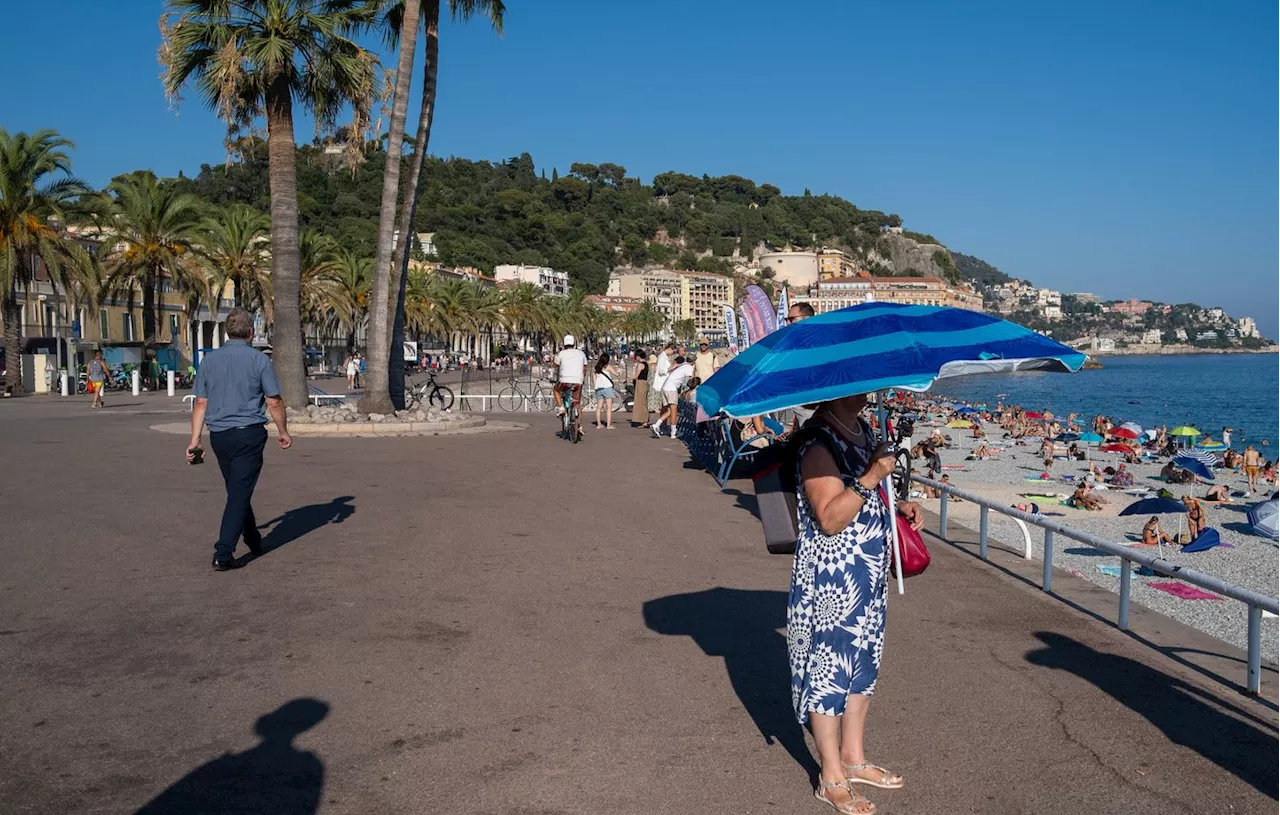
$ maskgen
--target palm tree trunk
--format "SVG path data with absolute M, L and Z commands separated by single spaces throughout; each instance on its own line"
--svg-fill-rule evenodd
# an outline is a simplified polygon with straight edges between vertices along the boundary
M 397 247 L 392 270 L 392 290 L 396 291 L 395 307 L 391 319 L 391 349 L 389 383 L 392 402 L 399 410 L 404 408 L 403 355 L 394 351 L 402 347 L 404 338 L 405 302 L 410 241 L 420 194 L 421 173 L 427 151 L 433 118 L 438 74 L 438 30 L 439 0 L 427 0 L 422 99 L 414 150 L 409 171 L 402 186 L 398 228 L 402 238 Z
M 5 293 L 3 300 L 4 337 L 5 359 L 5 392 L 12 395 L 19 395 L 25 392 L 21 374 L 21 328 L 20 323 L 22 312 L 16 290 Z
M 389 305 L 393 234 L 396 220 L 404 129 L 420 12 L 420 0 L 406 0 L 398 54 L 396 84 L 394 88 L 379 221 L 379 237 L 373 276 L 370 321 L 368 378 L 366 394 L 359 404 L 364 413 L 389 413 L 393 408 L 389 391 L 389 360 L 391 356 Z M 406 244 L 409 235 L 401 234 L 399 243 Z
M 298 408 L 305 407 L 308 402 L 305 375 L 303 346 L 301 333 L 298 204 L 296 177 L 296 153 L 292 113 L 292 101 L 287 78 L 281 77 L 272 81 L 266 92 L 271 222 L 273 317 L 272 345 L 274 366 L 286 405 Z M 215 299 L 214 314 L 216 320 L 217 306 Z
M 152 271 L 143 280 L 142 336 L 144 350 L 154 345 L 156 334 L 155 330 L 158 281 L 158 277 Z

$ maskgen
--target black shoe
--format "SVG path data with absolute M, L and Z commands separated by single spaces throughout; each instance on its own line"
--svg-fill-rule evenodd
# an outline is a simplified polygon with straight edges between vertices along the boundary
M 240 568 L 244 565 L 242 562 L 234 559 L 224 561 L 220 561 L 215 559 L 212 563 L 212 568 L 216 571 L 227 571 Z

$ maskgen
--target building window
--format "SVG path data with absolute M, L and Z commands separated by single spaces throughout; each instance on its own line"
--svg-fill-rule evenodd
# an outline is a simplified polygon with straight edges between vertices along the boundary
M 109 323 L 109 316 L 107 310 L 104 308 L 99 311 L 100 337 L 101 340 L 110 340 Z
M 134 333 L 134 323 L 133 314 L 125 311 L 122 315 L 122 324 L 123 340 L 127 342 L 131 342 L 135 340 Z

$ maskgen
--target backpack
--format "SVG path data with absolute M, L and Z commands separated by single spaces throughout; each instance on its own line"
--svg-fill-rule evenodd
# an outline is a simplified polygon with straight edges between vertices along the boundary
M 813 438 L 827 446 L 841 471 L 844 475 L 845 457 L 839 450 L 831 430 L 821 423 L 804 425 L 785 442 L 772 445 L 756 454 L 757 470 L 753 476 L 753 482 L 759 516 L 763 529 L 766 548 L 771 554 L 793 554 L 799 537 L 797 508 L 798 504 L 797 458 L 804 445 Z

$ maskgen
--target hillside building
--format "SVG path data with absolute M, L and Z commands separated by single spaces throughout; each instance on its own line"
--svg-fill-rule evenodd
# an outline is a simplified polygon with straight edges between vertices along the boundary
M 569 292 L 569 281 L 567 272 L 555 270 L 548 267 L 519 265 L 513 264 L 502 264 L 495 267 L 494 278 L 498 281 L 510 281 L 535 284 L 545 293 L 552 296 L 565 297 Z

